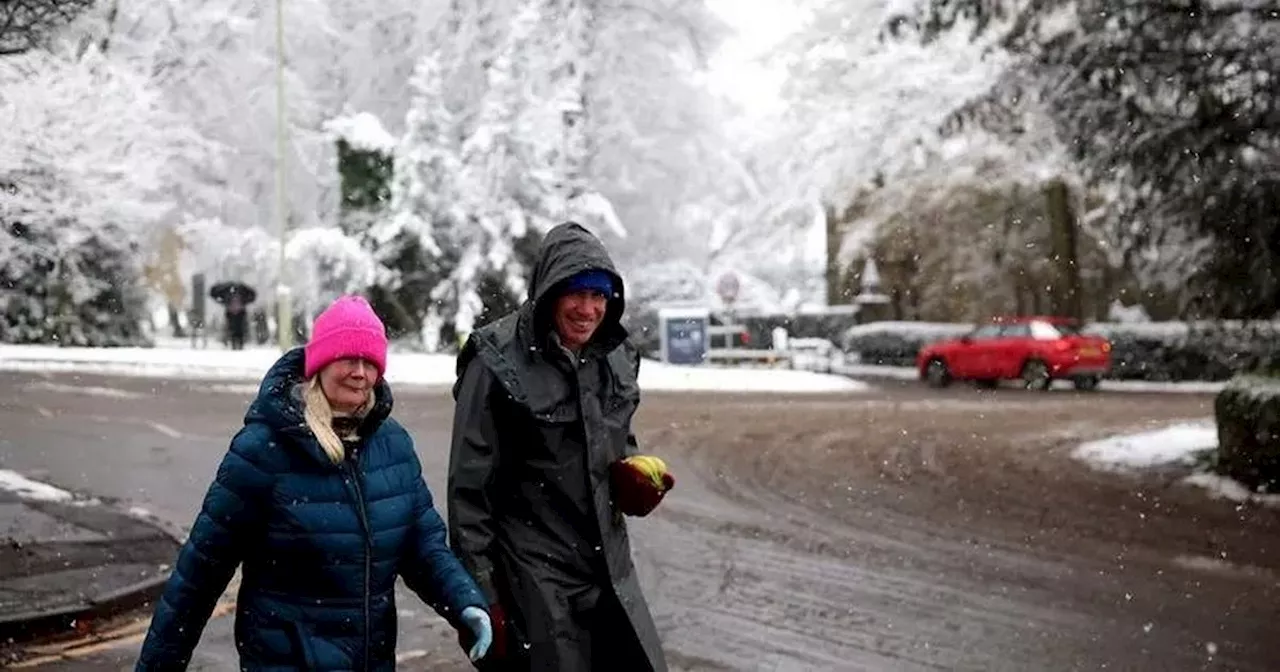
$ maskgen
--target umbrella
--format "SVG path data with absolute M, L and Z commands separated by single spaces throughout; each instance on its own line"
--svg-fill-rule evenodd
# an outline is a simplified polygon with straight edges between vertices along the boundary
M 237 281 L 217 283 L 210 288 L 210 296 L 219 303 L 225 304 L 230 302 L 233 297 L 238 297 L 242 303 L 253 303 L 256 299 L 256 290 L 250 286 Z

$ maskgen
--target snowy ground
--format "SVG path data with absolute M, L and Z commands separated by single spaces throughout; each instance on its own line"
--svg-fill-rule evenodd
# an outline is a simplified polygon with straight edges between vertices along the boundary
M 1107 471 L 1134 472 L 1145 469 L 1175 466 L 1194 467 L 1196 471 L 1183 479 L 1185 483 L 1206 488 L 1213 496 L 1239 502 L 1250 502 L 1280 508 L 1280 494 L 1268 494 L 1254 493 L 1237 481 L 1208 471 L 1201 466 L 1217 447 L 1217 427 L 1212 417 L 1190 422 L 1182 422 L 1135 433 L 1118 435 L 1081 444 L 1073 451 L 1072 455 L 1098 469 Z
M 231 351 L 212 346 L 206 350 L 170 345 L 153 348 L 86 348 L 1 345 L 0 350 L 0 370 L 20 372 L 52 372 L 169 378 L 211 379 L 233 381 L 257 381 L 280 355 L 275 348 L 259 348 Z M 653 391 L 707 391 L 795 393 L 866 392 L 872 388 L 866 383 L 842 376 L 804 371 L 769 369 L 740 369 L 675 366 L 647 359 L 641 366 L 640 384 L 643 389 Z M 455 380 L 454 357 L 446 355 L 393 352 L 389 354 L 387 380 L 392 383 L 428 386 L 451 386 Z
M 0 468 L 0 490 L 10 492 L 22 498 L 37 501 L 65 502 L 74 499 L 72 493 L 41 482 L 32 480 L 14 471 Z

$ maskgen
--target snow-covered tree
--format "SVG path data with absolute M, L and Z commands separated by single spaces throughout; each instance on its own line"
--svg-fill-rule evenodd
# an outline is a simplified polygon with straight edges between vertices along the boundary
M 1108 195 L 1106 211 L 1094 213 L 1093 220 L 1126 247 L 1121 251 L 1130 270 L 1156 273 L 1156 277 L 1182 276 L 1181 310 L 1223 315 L 1270 317 L 1280 306 L 1280 277 L 1275 270 L 1280 254 L 1280 218 L 1274 214 L 1280 141 L 1272 110 L 1274 81 L 1280 74 L 1280 17 L 1270 2 L 1191 3 L 1172 8 L 1158 2 L 1114 3 L 1092 0 L 1069 3 L 1015 0 L 930 0 L 903 21 L 908 39 L 936 40 L 957 33 L 999 43 L 1017 57 L 1016 76 L 1005 79 L 963 110 L 959 120 L 982 124 L 989 110 L 1026 98 L 1043 102 L 1095 186 Z M 1147 263 L 1155 257 L 1172 262 L 1163 268 Z
M 385 0 L 374 4 L 354 3 L 343 0 L 326 0 L 330 24 L 329 45 L 322 53 L 295 55 L 314 59 L 328 66 L 328 77 L 312 86 L 323 87 L 326 98 L 351 109 L 363 111 L 379 119 L 393 136 L 398 137 L 406 130 L 403 125 L 411 102 L 406 86 L 411 80 L 421 58 L 441 45 L 441 35 L 436 29 L 444 19 L 450 4 L 458 4 L 461 0 Z
M 68 43 L 101 45 L 112 61 L 130 69 L 162 94 L 167 108 L 188 121 L 217 151 L 206 160 L 185 167 L 171 192 L 181 212 L 196 219 L 218 219 L 250 239 L 256 235 L 249 229 L 264 229 L 275 235 L 277 144 L 275 21 L 274 4 L 242 0 L 162 0 L 158 3 L 139 0 L 117 0 L 101 4 L 63 37 Z M 324 0 L 292 0 L 284 4 L 286 49 L 285 90 L 287 136 L 285 200 L 290 227 L 331 226 L 337 222 L 340 206 L 335 147 L 324 123 L 342 112 L 341 100 L 329 93 L 332 59 L 328 56 L 336 36 Z M 261 288 L 274 286 L 266 280 L 276 271 L 252 265 L 241 280 Z M 273 300 L 273 292 L 262 292 L 263 301 Z
M 0 3 L 0 57 L 18 54 L 43 46 L 58 29 L 75 19 L 92 4 L 92 0 L 14 0 Z
M 541 63 L 529 57 L 536 29 L 543 18 L 540 0 L 529 0 L 513 18 L 499 49 L 485 69 L 487 86 L 474 127 L 470 128 L 460 147 L 458 196 L 461 218 L 448 233 L 450 248 L 460 251 L 457 263 L 432 297 L 455 311 L 447 317 L 461 335 L 471 332 L 486 307 L 486 297 L 498 310 L 522 299 L 526 291 L 527 261 L 517 256 L 517 246 L 530 235 L 553 226 L 544 205 L 557 194 L 554 173 L 538 163 L 538 127 L 527 125 L 523 112 L 531 94 L 525 72 L 537 72 Z M 485 279 L 496 295 L 483 297 L 480 290 Z
M 304 315 L 314 315 L 343 294 L 361 293 L 379 281 L 382 269 L 373 257 L 356 238 L 347 235 L 337 227 L 309 227 L 292 232 L 285 249 L 286 257 L 291 265 L 291 277 L 301 280 L 295 284 L 305 289 L 300 298 Z
M 705 263 L 706 222 L 683 218 L 690 206 L 712 199 L 723 200 L 721 190 L 736 190 L 736 170 L 722 160 L 736 140 L 725 133 L 727 113 L 704 83 L 708 60 L 728 31 L 703 0 L 653 0 L 640 4 L 624 0 L 594 0 L 595 32 L 587 83 L 587 123 L 590 133 L 590 173 L 595 185 L 627 228 L 626 244 L 614 245 L 620 263 L 639 266 L 664 259 L 685 258 L 697 264 Z M 608 227 L 600 226 L 596 230 L 611 242 L 616 239 Z
M 341 199 L 339 223 L 342 229 L 350 234 L 363 234 L 375 222 L 384 216 L 390 200 L 390 189 L 396 141 L 385 129 L 377 118 L 368 112 L 343 115 L 327 122 L 324 127 L 332 135 L 337 151 Z
M 1047 42 L 1072 29 L 1074 8 L 1057 12 L 1052 4 L 958 0 L 857 3 L 843 0 L 816 3 L 808 25 L 783 46 L 778 57 L 789 65 L 787 128 L 760 156 L 775 157 L 781 173 L 761 181 L 776 186 L 770 196 L 778 213 L 789 213 L 818 198 L 837 217 L 850 212 L 848 221 L 837 222 L 845 237 L 840 260 L 845 265 L 870 252 L 889 256 L 889 277 L 900 265 L 924 311 L 934 315 L 967 307 L 930 307 L 919 279 L 933 276 L 939 292 L 966 287 L 989 287 L 985 301 L 1006 304 L 1005 311 L 1041 300 L 1042 288 L 1060 286 L 1066 280 L 1054 276 L 1054 267 L 1001 250 L 1030 249 L 1053 258 L 1064 252 L 1048 244 L 1047 221 L 1078 220 L 1080 257 L 1065 265 L 1108 279 L 1104 287 L 1091 280 L 1090 291 L 1120 291 L 1150 295 L 1180 290 L 1203 258 L 1204 242 L 1182 234 L 1147 238 L 1124 203 L 1131 193 L 1102 184 L 1081 158 L 1079 136 L 1058 122 L 1071 106 L 1060 90 L 1042 87 L 1027 73 L 1025 51 L 1009 37 L 1026 27 L 1024 7 L 1045 13 L 1034 29 Z M 1053 183 L 1069 185 L 1067 210 L 1050 212 L 1045 188 Z M 953 252 L 935 262 L 926 257 L 941 244 Z M 1140 261 L 1162 257 L 1161 269 Z
M 608 198 L 602 194 L 593 175 L 589 87 L 595 27 L 592 3 L 567 0 L 526 0 L 518 3 L 484 2 L 468 12 L 454 6 L 441 27 L 439 44 L 421 60 L 412 84 L 415 99 L 406 118 L 406 134 L 398 148 L 390 217 L 375 227 L 377 239 L 386 243 L 389 256 L 418 265 L 416 276 L 434 276 L 430 303 L 422 314 L 424 337 L 430 347 L 438 343 L 441 327 L 465 334 L 480 322 L 511 308 L 521 300 L 539 233 L 568 218 L 619 237 L 626 234 Z M 397 268 L 400 283 L 411 282 L 414 268 Z
M 151 230 L 173 213 L 173 203 L 166 198 L 175 165 L 198 161 L 204 146 L 187 125 L 166 110 L 159 94 L 129 70 L 117 66 L 92 47 L 79 54 L 34 51 L 0 60 L 0 116 L 7 130 L 0 143 L 0 259 L 0 272 L 7 338 L 15 340 L 107 344 L 137 341 L 144 303 L 134 300 L 141 289 L 139 249 Z
M 704 134 L 721 142 L 690 144 L 705 175 L 689 180 L 702 194 L 686 198 L 672 218 L 681 223 L 689 247 L 697 246 L 715 264 L 746 268 L 802 302 L 822 301 L 822 283 L 815 275 L 826 263 L 821 254 L 826 211 L 843 212 L 877 180 L 906 185 L 907 181 L 888 178 L 929 167 L 924 162 L 941 144 L 940 127 L 951 111 L 990 86 L 1007 65 L 1001 53 L 959 38 L 926 45 L 881 39 L 885 22 L 901 10 L 900 3 L 883 0 L 828 0 L 806 4 L 807 19 L 794 34 L 783 38 L 768 58 L 788 73 L 781 94 L 785 105 L 778 117 L 766 119 L 744 135 Z
M 561 122 L 561 146 L 554 165 L 560 182 L 559 186 L 566 203 L 583 195 L 590 189 L 589 172 L 592 155 L 587 125 L 589 69 L 594 55 L 595 25 L 595 12 L 592 0 L 551 0 L 547 18 L 564 32 L 557 35 L 552 53 L 551 76 L 552 86 L 551 109 L 559 115 Z
M 543 206 L 549 219 L 556 221 L 575 220 L 602 235 L 625 238 L 627 232 L 608 197 L 602 194 L 591 169 L 596 152 L 590 124 L 592 71 L 598 59 L 596 44 L 599 32 L 597 0 L 545 0 L 539 49 L 549 55 L 548 90 L 540 109 L 533 110 L 549 117 L 545 138 L 548 142 L 540 161 L 546 164 L 555 187 Z
M 389 213 L 371 226 L 369 237 L 380 262 L 392 271 L 390 283 L 380 289 L 374 301 L 384 315 L 392 316 L 398 333 L 420 329 L 425 346 L 432 350 L 438 349 L 442 324 L 438 302 L 432 298 L 433 292 L 457 259 L 457 251 L 451 245 L 450 229 L 464 218 L 458 203 L 459 156 L 458 123 L 447 105 L 444 62 L 450 62 L 451 51 L 442 44 L 421 59 L 410 83 L 413 96 L 405 121 L 406 130 L 395 151 Z
M 294 309 L 307 318 L 313 317 L 331 301 L 343 293 L 361 293 L 384 280 L 385 271 L 357 239 L 332 226 L 298 228 L 289 233 L 285 246 L 286 270 L 295 289 L 293 303 Z M 257 226 L 244 229 L 228 226 L 216 218 L 187 220 L 178 227 L 178 232 L 188 243 L 192 266 L 203 269 L 211 282 L 255 278 L 259 286 L 272 287 L 278 280 L 280 250 L 278 238 Z
M 901 3 L 891 0 L 829 0 L 816 9 L 805 26 L 780 46 L 777 58 L 788 64 L 789 76 L 783 92 L 788 103 L 783 132 L 768 153 L 781 161 L 781 195 L 807 199 L 816 196 L 840 209 L 848 206 L 853 196 L 879 176 L 910 168 L 931 143 L 936 145 L 938 129 L 955 109 L 992 86 L 1009 64 L 1004 54 L 957 32 L 928 43 L 882 39 L 883 27 L 902 12 Z

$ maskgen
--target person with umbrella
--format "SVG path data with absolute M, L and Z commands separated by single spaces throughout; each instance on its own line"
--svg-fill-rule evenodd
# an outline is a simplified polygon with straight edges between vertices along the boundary
M 223 282 L 214 285 L 210 290 L 211 297 L 216 301 L 225 305 L 225 311 L 227 338 L 232 350 L 243 350 L 247 336 L 248 326 L 248 314 L 247 305 L 256 300 L 256 292 L 252 287 L 240 282 Z

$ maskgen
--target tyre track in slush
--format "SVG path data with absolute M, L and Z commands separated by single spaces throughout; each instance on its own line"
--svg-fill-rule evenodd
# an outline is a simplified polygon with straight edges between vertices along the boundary
M 1076 433 L 1099 402 L 1075 396 L 1028 415 L 1030 402 L 1012 398 L 1006 409 L 980 398 L 951 404 L 948 399 L 795 403 L 720 400 L 694 413 L 663 407 L 664 425 L 648 433 L 647 441 L 670 452 L 682 481 L 655 520 L 637 526 L 638 545 L 662 552 L 638 554 L 642 566 L 656 563 L 668 645 L 740 669 L 903 669 L 1064 670 L 1090 667 L 1166 669 L 1273 669 L 1274 656 L 1260 650 L 1266 638 L 1258 600 L 1239 596 L 1274 584 L 1202 586 L 1204 576 L 1176 568 L 1166 556 L 1125 539 L 1125 531 L 1074 543 L 1028 525 L 1022 511 L 1008 530 L 986 528 L 1013 499 L 1029 489 L 1008 479 L 1068 478 L 1089 472 L 1060 468 L 1053 451 L 1030 442 L 1038 434 L 1062 441 L 1061 425 Z M 1194 415 L 1202 401 L 1181 400 L 1164 410 L 1158 398 L 1144 398 L 1137 407 L 1092 420 L 1095 433 L 1144 420 Z M 1231 614 L 1244 600 L 1246 617 L 1217 632 L 1205 625 L 1205 611 Z M 1206 601 L 1208 609 L 1187 609 L 1184 594 Z M 813 454 L 843 461 L 808 464 Z M 1068 509 L 1051 519 L 1073 520 Z M 927 421 L 911 415 L 927 408 Z M 1068 531 L 1090 526 L 1077 520 Z M 1192 541 L 1195 529 L 1179 533 Z
M 734 669 L 776 669 L 758 664 L 770 658 L 795 669 L 999 669 L 999 660 L 974 661 L 966 643 L 976 641 L 999 651 L 995 637 L 1026 621 L 1026 610 L 998 597 L 974 604 L 971 591 L 939 584 L 931 571 L 883 571 L 868 568 L 882 565 L 867 559 L 873 552 L 847 551 L 842 558 L 828 553 L 807 553 L 796 547 L 808 541 L 793 537 L 786 542 L 713 532 L 721 521 L 701 519 L 672 507 L 663 520 L 674 525 L 670 536 L 684 540 L 679 549 L 672 549 L 656 561 L 662 566 L 661 602 L 679 602 L 694 609 L 679 620 L 696 634 L 687 645 L 680 633 L 672 633 L 668 645 L 721 661 Z M 1032 615 L 1042 622 L 1060 620 L 1057 627 L 1081 627 L 1079 620 L 1062 620 L 1057 613 L 1046 609 Z M 958 610 L 968 617 L 958 620 L 947 617 L 946 609 Z M 839 541 L 829 538 L 812 540 L 834 548 Z M 895 550 L 884 555 L 901 557 Z

